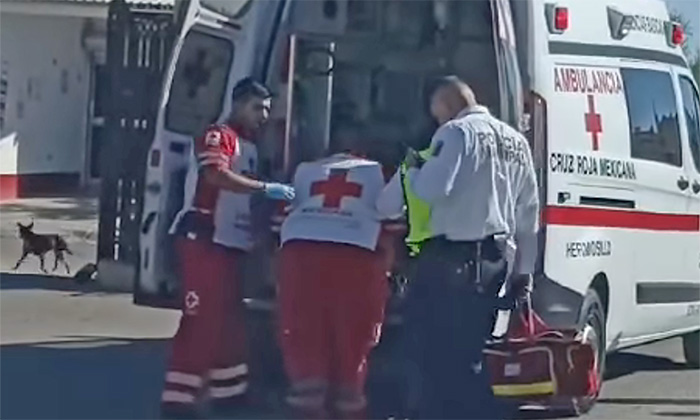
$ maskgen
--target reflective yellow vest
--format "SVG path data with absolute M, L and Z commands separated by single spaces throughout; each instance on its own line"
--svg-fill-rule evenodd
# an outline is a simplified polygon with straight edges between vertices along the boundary
M 420 251 L 423 242 L 433 236 L 430 224 L 430 208 L 429 204 L 422 200 L 412 191 L 409 180 L 406 174 L 408 170 L 408 166 L 405 160 L 400 167 L 400 174 L 406 207 L 408 227 L 408 234 L 405 240 L 410 252 L 411 256 L 416 256 Z M 426 160 L 430 157 L 433 149 L 429 148 L 419 152 L 419 156 Z

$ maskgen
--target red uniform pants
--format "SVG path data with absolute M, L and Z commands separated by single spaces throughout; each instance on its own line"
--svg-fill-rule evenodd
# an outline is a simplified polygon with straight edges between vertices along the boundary
M 310 418 L 322 418 L 329 415 L 326 410 L 330 409 L 335 418 L 361 418 L 365 411 L 364 387 L 367 371 L 367 357 L 379 338 L 388 288 L 382 255 L 359 247 L 325 242 L 293 241 L 284 245 L 281 252 L 279 294 L 280 314 L 279 337 L 287 373 L 292 385 L 287 401 L 294 411 Z
M 246 361 L 245 328 L 243 303 L 236 273 L 236 257 L 238 252 L 205 240 L 180 237 L 175 240 L 182 279 L 182 315 L 179 327 L 172 341 L 172 354 L 166 375 L 162 401 L 164 406 L 178 406 L 193 407 L 199 395 L 206 391 L 214 403 L 237 401 L 246 393 L 248 368 Z

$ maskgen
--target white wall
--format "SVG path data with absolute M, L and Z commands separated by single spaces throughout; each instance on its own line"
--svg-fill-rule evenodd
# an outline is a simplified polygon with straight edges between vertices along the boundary
M 11 133 L 0 138 L 0 175 L 15 175 L 17 172 L 17 165 L 18 145 L 15 133 Z
M 89 58 L 80 45 L 84 19 L 75 17 L 26 15 L 3 12 L 0 16 L 0 56 L 8 71 L 8 91 L 6 101 L 5 125 L 0 136 L 4 138 L 15 133 L 17 145 L 17 174 L 64 173 L 84 173 L 86 150 L 86 130 L 90 75 Z M 0 163 L 5 166 L 5 159 L 1 159 Z

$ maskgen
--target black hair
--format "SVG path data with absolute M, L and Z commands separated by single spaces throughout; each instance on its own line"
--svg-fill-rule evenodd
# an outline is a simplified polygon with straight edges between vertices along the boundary
M 447 75 L 432 79 L 426 84 L 424 92 L 425 98 L 429 100 L 438 90 L 446 86 L 457 85 L 455 84 L 464 83 L 458 76 L 454 75 Z
M 272 97 L 270 90 L 263 84 L 249 77 L 247 77 L 237 82 L 232 90 L 231 97 L 233 102 L 242 102 L 254 97 L 262 99 L 267 99 Z
M 440 89 L 448 87 L 449 88 L 456 91 L 461 96 L 467 107 L 476 105 L 478 104 L 474 90 L 466 82 L 456 75 L 449 75 L 447 76 L 439 77 L 432 82 L 429 87 L 430 96 L 427 98 L 432 98 Z

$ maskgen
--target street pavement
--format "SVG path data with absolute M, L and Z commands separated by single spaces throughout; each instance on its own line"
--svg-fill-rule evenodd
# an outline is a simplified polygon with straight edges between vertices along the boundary
M 0 203 L 0 271 L 9 273 L 21 254 L 22 244 L 18 237 L 17 223 L 28 224 L 34 221 L 34 233 L 59 234 L 65 239 L 74 255 L 67 255 L 66 258 L 73 273 L 86 264 L 94 261 L 96 257 L 97 223 L 97 200 L 94 196 L 86 195 L 84 196 L 31 198 L 27 199 L 18 199 L 8 203 Z M 39 259 L 34 256 L 29 256 L 15 273 L 39 273 Z M 50 253 L 46 260 L 46 266 L 49 271 L 53 268 L 53 255 Z M 63 276 L 67 276 L 62 265 L 54 274 Z
M 8 272 L 19 256 L 20 246 L 13 227 L 16 220 L 28 221 L 33 214 L 38 232 L 58 232 L 65 234 L 76 255 L 68 258 L 75 269 L 95 258 L 95 199 L 72 198 L 57 201 L 5 204 L 0 205 L 0 419 L 145 419 L 158 417 L 158 403 L 167 351 L 167 340 L 175 331 L 179 315 L 174 311 L 139 307 L 132 305 L 130 295 L 102 292 L 96 284 L 78 285 L 61 273 L 57 276 L 38 275 L 38 262 L 30 257 L 18 272 Z M 700 418 L 700 371 L 686 368 L 683 362 L 680 339 L 673 339 L 611 355 L 608 362 L 608 374 L 600 402 L 584 419 L 658 419 Z

